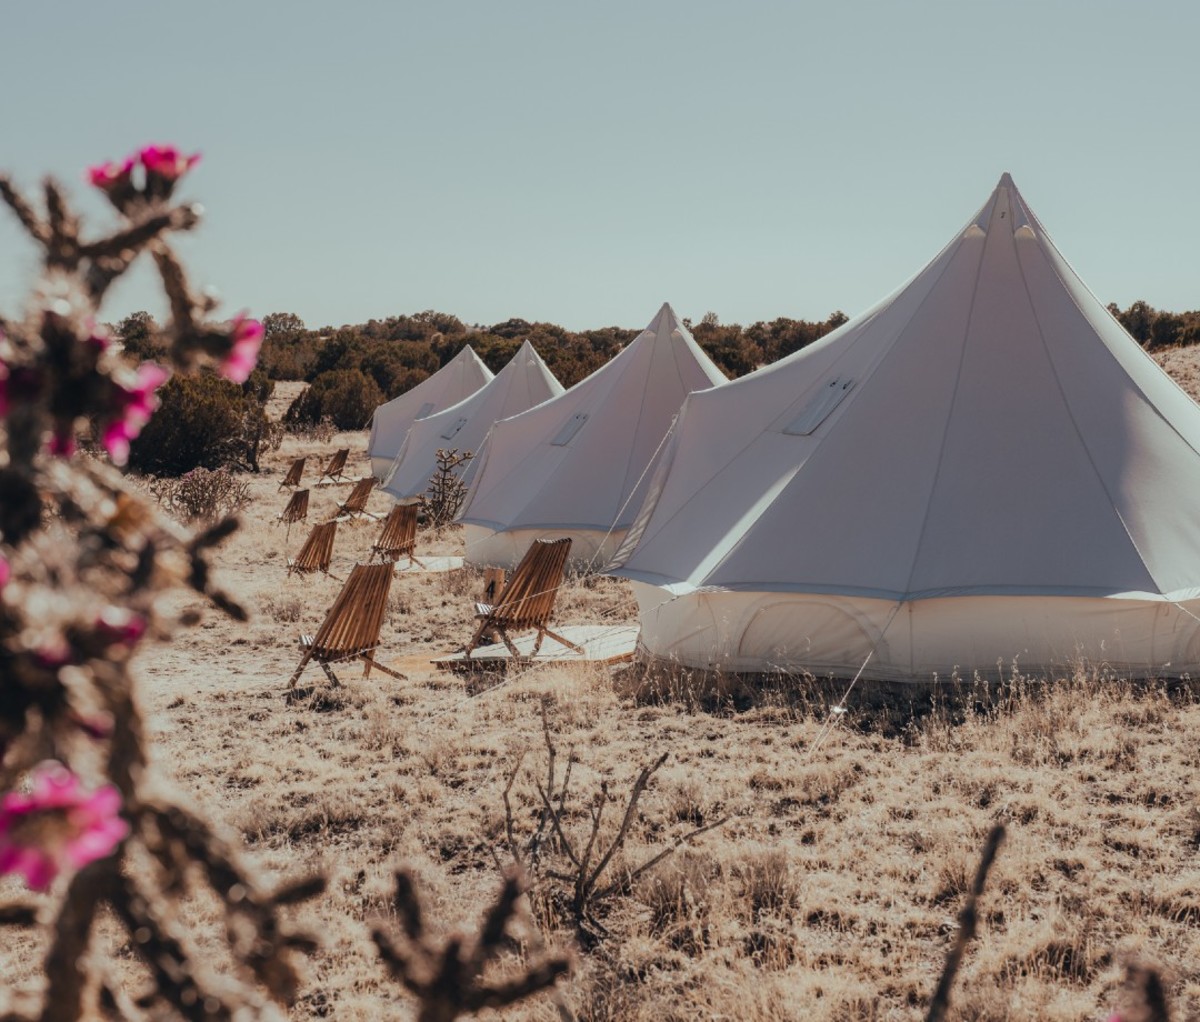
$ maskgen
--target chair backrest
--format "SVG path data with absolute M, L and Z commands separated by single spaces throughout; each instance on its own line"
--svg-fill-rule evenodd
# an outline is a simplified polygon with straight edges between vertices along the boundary
M 345 467 L 349 453 L 349 449 L 338 449 L 331 457 L 329 462 L 323 470 L 322 476 L 332 476 L 340 474 Z
M 369 497 L 378 480 L 373 476 L 368 476 L 356 482 L 350 494 L 339 510 L 346 513 L 357 513 L 365 511 Z
M 306 457 L 302 456 L 295 459 L 282 482 L 282 486 L 297 486 L 300 482 L 306 462 Z
M 386 563 L 372 565 L 355 565 L 314 638 L 311 650 L 315 659 L 328 661 L 343 659 L 378 647 L 393 575 L 393 565 Z
M 415 550 L 418 505 L 414 504 L 397 504 L 391 510 L 385 520 L 379 537 L 373 549 L 379 553 L 381 557 L 387 560 L 395 560 L 404 555 L 410 555 Z
M 309 489 L 294 490 L 286 507 L 279 517 L 281 521 L 291 523 L 307 517 L 309 498 Z
M 308 572 L 322 571 L 327 573 L 331 562 L 333 546 L 337 528 L 337 520 L 315 525 L 291 566 L 291 571 Z
M 550 617 L 572 542 L 569 537 L 552 541 L 535 540 L 517 566 L 493 608 L 490 619 L 500 624 L 516 627 L 542 627 Z

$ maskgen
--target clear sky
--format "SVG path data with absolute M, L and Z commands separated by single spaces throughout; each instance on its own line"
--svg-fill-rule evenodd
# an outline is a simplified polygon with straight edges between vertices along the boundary
M 1172 310 L 1200 308 L 1200 60 L 1200 3 L 1061 0 L 990 2 L 574 2 L 406 2 L 1 0 L 0 5 L 0 167 L 28 186 L 49 170 L 83 194 L 82 169 L 153 140 L 204 153 L 184 192 L 208 209 L 205 225 L 182 247 L 200 282 L 217 288 L 229 310 L 293 311 L 313 327 L 434 308 L 483 324 L 518 316 L 573 327 L 644 326 L 665 299 L 694 319 L 712 309 L 725 322 L 859 312 L 915 274 L 978 208 L 1006 169 L 1072 264 L 1103 301 L 1145 300 Z M 10 218 L 0 218 L 0 309 L 11 315 L 33 276 L 34 254 Z M 113 294 L 107 320 L 142 307 L 165 312 L 145 267 Z M 101 220 L 105 207 L 90 197 L 84 208 Z

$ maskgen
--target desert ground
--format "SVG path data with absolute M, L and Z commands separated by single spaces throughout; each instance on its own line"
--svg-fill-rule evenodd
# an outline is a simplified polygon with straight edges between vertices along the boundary
M 371 925 L 391 920 L 392 876 L 401 863 L 413 869 L 434 930 L 474 926 L 517 851 L 528 858 L 553 744 L 559 779 L 574 759 L 563 827 L 578 846 L 590 833 L 589 805 L 606 783 L 615 802 L 602 822 L 601 844 L 614 834 L 637 771 L 668 754 L 638 804 L 629 835 L 605 873 L 617 888 L 597 905 L 582 942 L 572 918 L 568 885 L 549 874 L 568 865 L 549 837 L 521 930 L 496 968 L 500 975 L 548 949 L 571 952 L 575 966 L 558 991 L 484 1017 L 519 1019 L 728 1019 L 920 1019 L 936 984 L 983 841 L 996 821 L 1008 829 L 980 905 L 980 928 L 957 981 L 951 1018 L 1101 1020 L 1118 1004 L 1124 963 L 1144 961 L 1163 969 L 1177 1018 L 1200 1017 L 1200 706 L 1191 687 L 1112 675 L 1102 664 L 1079 663 L 1058 678 L 1012 676 L 1006 685 L 950 699 L 921 697 L 883 712 L 852 693 L 844 716 L 812 689 L 782 684 L 753 698 L 714 698 L 681 682 L 655 688 L 634 667 L 550 666 L 470 679 L 437 670 L 429 661 L 466 643 L 482 578 L 475 570 L 395 575 L 379 658 L 407 680 L 345 668 L 335 689 L 310 665 L 303 699 L 285 700 L 286 683 L 300 656 L 298 633 L 315 631 L 341 584 L 335 578 L 288 575 L 286 567 L 313 523 L 330 517 L 349 485 L 313 487 L 308 521 L 288 528 L 273 521 L 287 500 L 278 483 L 294 456 L 309 455 L 308 485 L 318 462 L 340 446 L 352 449 L 348 476 L 367 474 L 366 434 L 354 432 L 324 444 L 288 437 L 251 482 L 254 500 L 216 560 L 224 585 L 255 611 L 249 624 L 234 623 L 183 591 L 163 601 L 163 619 L 201 609 L 201 622 L 141 651 L 138 664 L 160 772 L 208 815 L 241 835 L 248 859 L 279 879 L 321 869 L 332 879 L 324 896 L 295 912 L 321 936 L 292 1018 L 411 1018 L 413 1002 L 387 975 L 368 936 Z M 635 621 L 633 601 L 619 580 L 569 578 L 556 605 L 559 624 Z M 340 524 L 331 572 L 341 578 L 369 553 L 378 524 Z M 30 936 L 0 949 L 10 989 L 37 982 L 40 948 Z M 462 553 L 460 533 L 420 533 L 418 555 Z M 722 820 L 628 883 L 621 880 L 682 836 Z M 1178 358 L 1167 366 L 1194 387 L 1196 359 Z M 217 918 L 212 906 L 195 904 L 200 932 Z M 369 508 L 382 514 L 390 501 L 375 492 Z M 276 414 L 295 386 L 279 385 Z

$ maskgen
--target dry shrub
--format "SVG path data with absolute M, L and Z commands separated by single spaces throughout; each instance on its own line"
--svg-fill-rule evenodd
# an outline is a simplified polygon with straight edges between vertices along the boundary
M 252 500 L 248 482 L 227 467 L 215 469 L 196 468 L 177 478 L 160 478 L 150 485 L 159 503 L 182 521 L 214 521 L 221 517 L 237 514 L 248 506 Z
M 275 621 L 281 623 L 294 623 L 301 620 L 304 607 L 303 603 L 298 597 L 268 597 L 264 600 L 262 608 L 263 613 Z
M 791 867 L 786 854 L 776 850 L 768 850 L 746 855 L 732 867 L 733 875 L 738 882 L 740 895 L 749 908 L 751 918 L 758 922 L 766 915 L 789 915 L 799 905 L 799 892 L 797 884 L 791 873 Z
M 338 430 L 330 416 L 325 416 L 314 422 L 289 419 L 280 424 L 284 431 L 301 440 L 307 442 L 326 444 L 331 443 Z
M 711 942 L 716 896 L 715 885 L 725 874 L 721 863 L 715 856 L 686 850 L 681 855 L 658 866 L 639 883 L 636 890 L 637 898 L 650 909 L 649 927 L 651 934 L 663 940 L 672 948 L 692 957 L 699 955 Z

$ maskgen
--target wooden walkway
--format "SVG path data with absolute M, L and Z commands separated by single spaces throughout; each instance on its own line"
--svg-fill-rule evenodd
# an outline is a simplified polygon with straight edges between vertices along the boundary
M 627 625 L 588 625 L 564 626 L 559 629 L 564 637 L 585 648 L 582 655 L 560 644 L 548 636 L 543 640 L 542 647 L 536 656 L 528 659 L 537 633 L 532 633 L 513 637 L 514 643 L 523 656 L 526 663 L 598 663 L 609 664 L 632 660 L 640 627 L 635 624 Z M 512 658 L 503 643 L 476 647 L 468 661 L 462 652 L 447 655 L 432 661 L 435 666 L 445 670 L 496 670 L 511 662 Z

